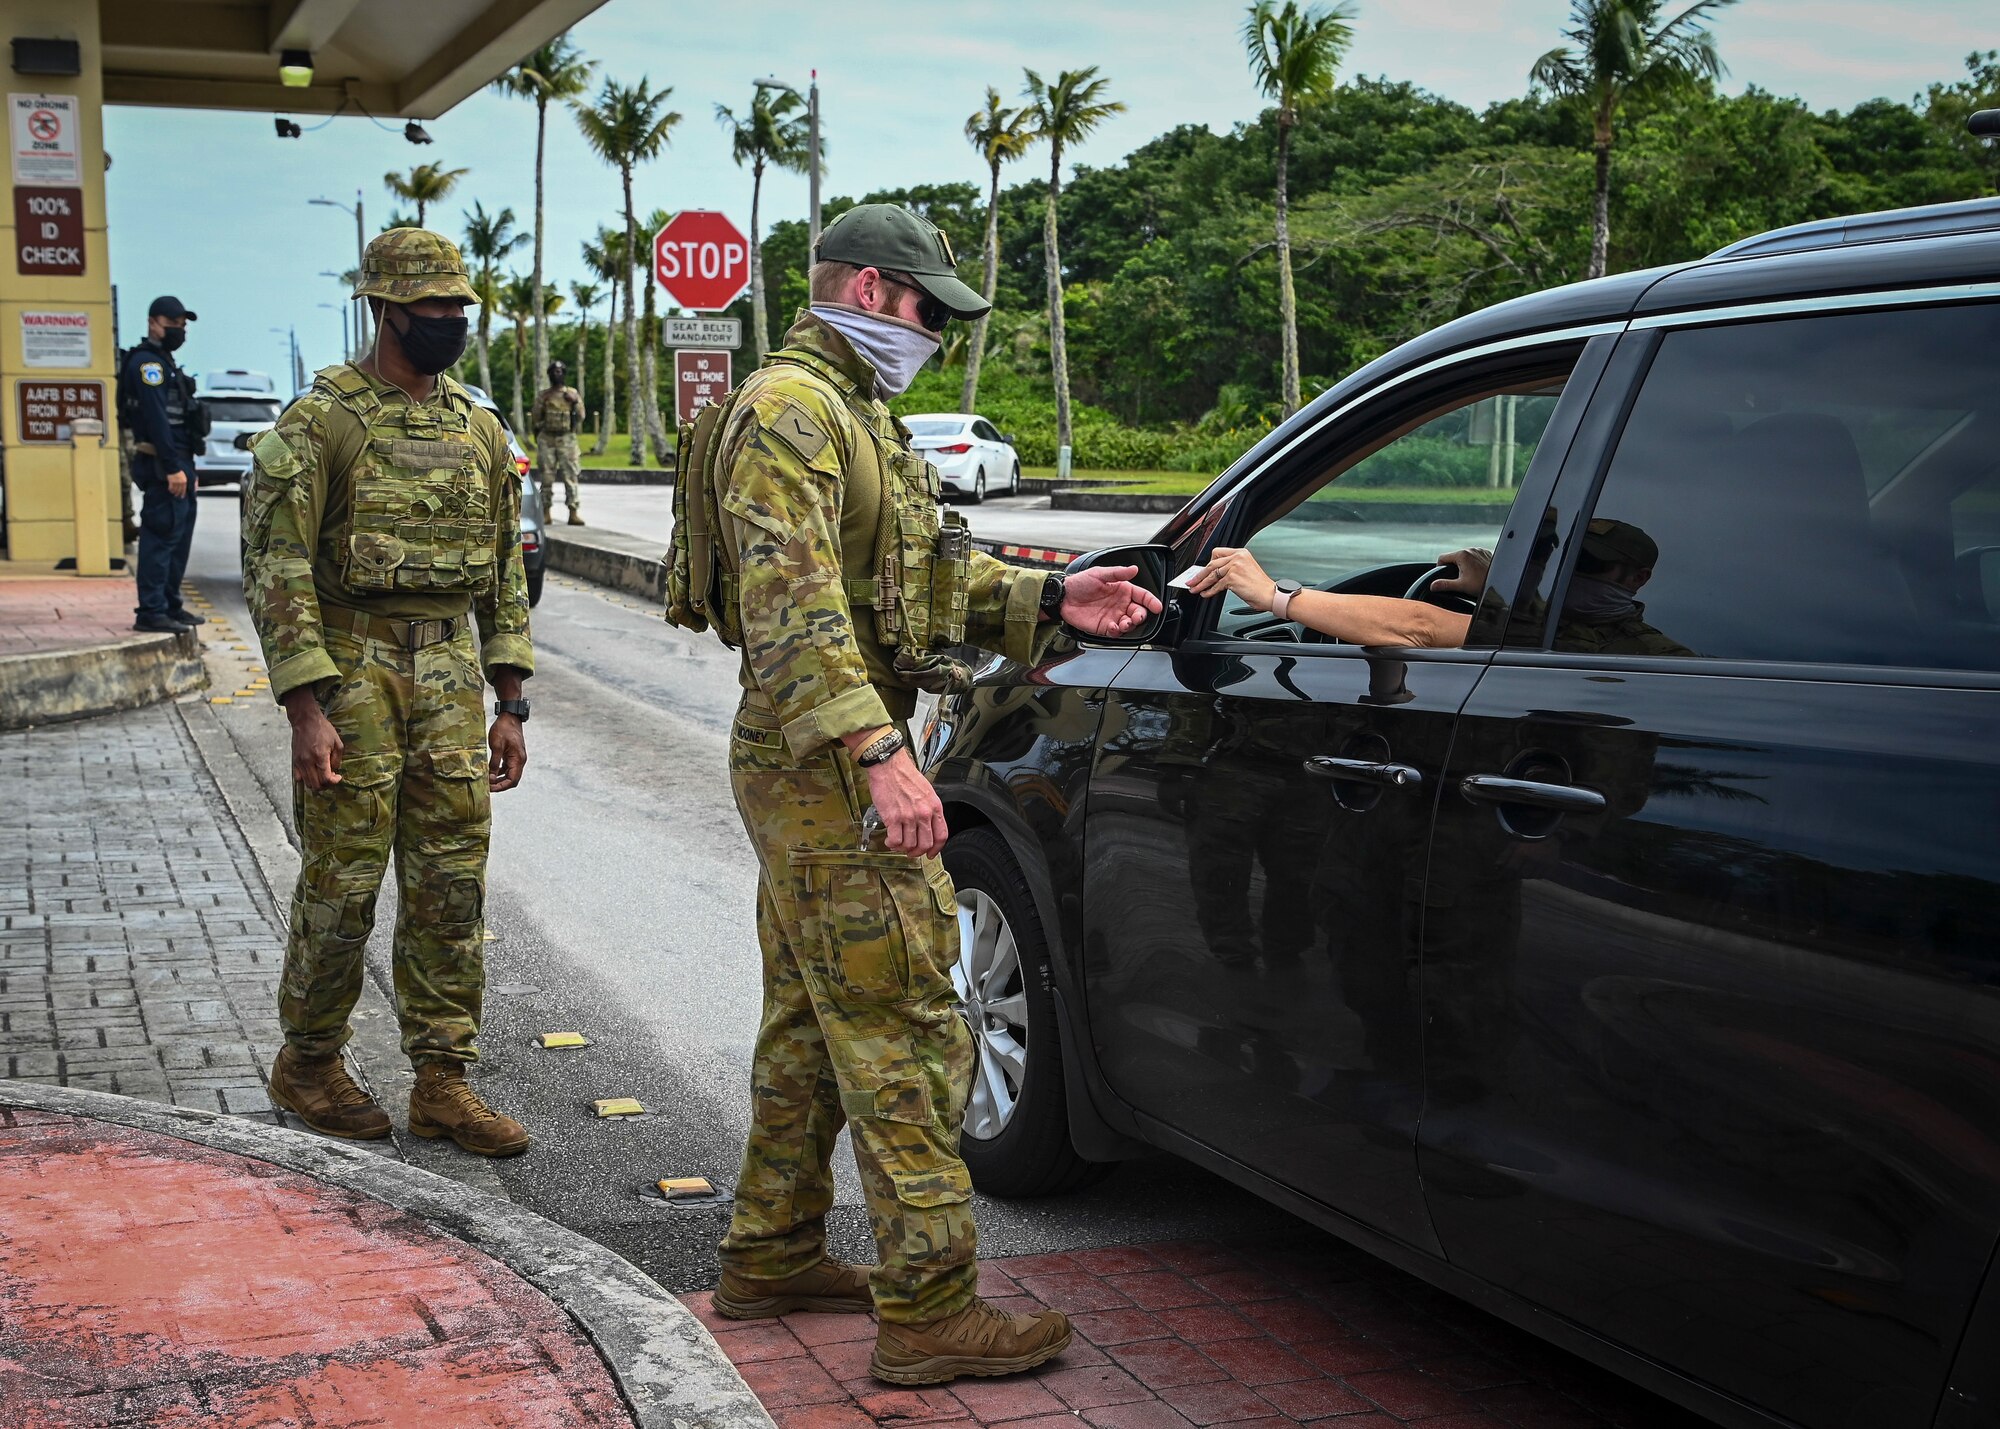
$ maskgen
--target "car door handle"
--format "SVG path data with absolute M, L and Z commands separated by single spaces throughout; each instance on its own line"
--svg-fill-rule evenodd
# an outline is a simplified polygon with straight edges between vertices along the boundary
M 1406 789 L 1417 789 L 1424 783 L 1421 771 L 1404 764 L 1319 755 L 1306 758 L 1303 766 L 1307 773 L 1336 780 L 1362 782 Z
M 1569 813 L 1591 813 L 1603 811 L 1607 805 L 1606 797 L 1597 791 L 1576 786 L 1519 779 L 1495 774 L 1473 774 L 1460 779 L 1459 787 L 1467 798 L 1480 802 L 1531 806 Z

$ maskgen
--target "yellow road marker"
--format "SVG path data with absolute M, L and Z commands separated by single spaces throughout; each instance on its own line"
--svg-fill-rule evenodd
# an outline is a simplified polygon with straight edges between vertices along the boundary
M 694 1197 L 710 1196 L 715 1193 L 712 1184 L 704 1177 L 663 1178 L 656 1183 L 664 1198 L 670 1200 Z
M 643 1114 L 645 1109 L 635 1098 L 610 1098 L 598 1100 L 593 1104 L 598 1118 L 608 1118 Z
M 590 1045 L 588 1039 L 580 1032 L 551 1032 L 542 1034 L 538 1044 L 545 1049 L 574 1048 L 586 1047 Z
M 233 704 L 233 698 L 229 696 L 214 696 L 210 698 L 209 703 L 214 704 Z

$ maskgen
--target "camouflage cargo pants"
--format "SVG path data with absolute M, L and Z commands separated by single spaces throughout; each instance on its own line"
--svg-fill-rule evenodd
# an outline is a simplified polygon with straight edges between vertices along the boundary
M 538 435 L 536 457 L 539 476 L 542 511 L 545 520 L 551 516 L 555 482 L 559 480 L 563 483 L 568 506 L 572 512 L 577 511 L 579 502 L 580 454 L 578 439 L 575 433 Z
M 476 639 L 464 617 L 452 638 L 412 651 L 384 637 L 405 623 L 374 620 L 364 634 L 336 628 L 346 613 L 327 610 L 326 647 L 342 674 L 324 706 L 344 745 L 338 785 L 314 792 L 294 783 L 294 811 L 303 851 L 280 990 L 279 1013 L 286 1040 L 301 1056 L 325 1056 L 343 1046 L 362 983 L 364 950 L 374 923 L 376 899 L 393 850 L 398 872 L 399 908 L 393 947 L 393 979 L 405 1053 L 413 1060 L 473 1061 L 483 990 L 483 897 L 490 828 L 488 757 Z
M 729 1232 L 720 1246 L 724 1263 L 752 1277 L 780 1278 L 813 1265 L 824 1251 L 824 1216 L 834 1199 L 830 1159 L 840 1127 L 849 1125 L 881 1263 L 870 1281 L 877 1311 L 887 1321 L 919 1321 L 954 1313 L 971 1301 L 976 1277 L 970 1178 L 957 1150 L 974 1053 L 949 975 L 959 953 L 955 895 L 940 862 L 861 848 L 860 817 L 867 806 L 865 781 L 838 744 L 800 760 L 789 754 L 772 715 L 751 698 L 737 711 L 729 755 L 734 796 L 760 863 L 757 922 L 763 954 L 763 1015 L 753 1063 L 753 1116 Z

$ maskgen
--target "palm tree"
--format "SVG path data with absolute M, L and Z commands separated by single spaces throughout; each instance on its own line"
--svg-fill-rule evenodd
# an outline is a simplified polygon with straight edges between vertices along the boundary
M 668 459 L 666 428 L 658 400 L 658 355 L 662 330 L 656 307 L 656 290 L 658 286 L 651 273 L 651 236 L 656 234 L 674 217 L 671 210 L 656 208 L 641 220 L 638 232 L 640 237 L 635 263 L 644 295 L 640 326 L 642 371 L 639 379 L 644 389 L 648 436 L 656 464 L 664 466 Z M 635 441 L 634 460 L 636 466 L 644 462 Z
M 618 169 L 621 180 L 625 223 L 623 272 L 627 366 L 630 392 L 628 420 L 636 458 L 648 425 L 648 399 L 637 378 L 642 371 L 636 330 L 633 257 L 638 251 L 632 177 L 635 166 L 658 157 L 682 116 L 664 107 L 673 90 L 668 86 L 654 92 L 645 77 L 630 87 L 607 79 L 595 104 L 571 103 L 585 141 L 602 160 Z
M 1352 6 L 1342 3 L 1327 9 L 1301 9 L 1296 1 L 1253 0 L 1241 31 L 1253 78 L 1265 96 L 1277 104 L 1278 139 L 1276 169 L 1276 235 L 1282 331 L 1282 411 L 1287 417 L 1298 409 L 1301 400 L 1296 301 L 1289 232 L 1288 171 L 1292 133 L 1300 121 L 1300 108 L 1332 93 L 1336 71 L 1353 39 Z
M 527 324 L 532 315 L 534 296 L 531 276 L 515 274 L 507 277 L 499 286 L 497 297 L 502 315 L 511 321 L 514 328 L 512 402 L 513 429 L 517 434 L 527 432 L 523 399 L 524 374 L 527 354 Z
M 508 95 L 534 100 L 537 112 L 537 140 L 535 162 L 534 257 L 532 278 L 535 295 L 534 342 L 537 372 L 545 371 L 549 358 L 544 309 L 544 161 L 547 111 L 552 101 L 569 102 L 584 93 L 597 62 L 584 59 L 578 49 L 561 35 L 530 54 L 493 82 L 495 88 Z
M 1051 154 L 1044 223 L 1044 257 L 1048 284 L 1052 362 L 1056 395 L 1059 450 L 1071 447 L 1072 429 L 1058 229 L 1061 160 L 1065 147 L 1078 143 L 1111 115 L 1125 111 L 1124 103 L 1103 98 L 1109 79 L 1099 76 L 1097 66 L 1059 73 L 1053 83 L 1046 83 L 1035 71 L 1025 70 L 1030 137 L 1049 141 Z
M 964 126 L 965 137 L 987 162 L 990 174 L 989 197 L 985 227 L 982 295 L 990 306 L 997 290 L 998 212 L 1001 166 L 1006 162 L 1023 156 L 1033 141 L 1029 111 L 1004 109 L 998 89 L 988 86 L 985 106 L 968 117 Z M 991 308 L 976 321 L 968 338 L 965 376 L 960 411 L 974 412 L 981 364 Z
M 1571 44 L 1552 50 L 1535 62 L 1529 79 L 1560 99 L 1575 100 L 1588 106 L 1593 128 L 1595 180 L 1591 251 L 1586 277 L 1598 278 L 1607 272 L 1611 159 L 1617 114 L 1623 101 L 1716 79 L 1724 73 L 1712 32 L 1701 23 L 1736 0 L 1697 0 L 1670 20 L 1660 21 L 1666 0 L 1572 0 L 1572 27 L 1563 32 Z
M 482 296 L 475 335 L 481 385 L 491 394 L 492 384 L 489 353 L 492 309 L 488 299 L 496 290 L 498 265 L 527 240 L 529 236 L 514 231 L 515 217 L 510 207 L 489 214 L 476 199 L 473 209 L 464 213 L 464 255 L 471 262 L 473 286 Z
M 604 453 L 615 430 L 616 385 L 613 332 L 617 328 L 620 282 L 626 268 L 622 255 L 625 250 L 625 234 L 600 226 L 594 239 L 586 241 L 581 247 L 585 265 L 594 276 L 607 285 L 610 308 L 608 315 L 603 370 L 605 397 L 600 413 L 595 454 Z
M 600 298 L 601 292 L 597 284 L 572 281 L 569 286 L 569 297 L 580 312 L 572 368 L 580 401 L 587 412 L 587 371 L 589 324 L 590 313 Z
M 446 170 L 434 162 L 413 166 L 407 175 L 391 171 L 383 176 L 385 185 L 394 197 L 417 204 L 416 227 L 425 225 L 427 207 L 448 197 L 459 181 L 470 170 L 465 168 Z
M 753 349 L 758 365 L 766 355 L 768 326 L 759 223 L 761 183 L 768 164 L 797 174 L 807 172 L 810 162 L 807 121 L 802 98 L 793 90 L 774 91 L 762 87 L 754 89 L 748 115 L 740 120 L 726 105 L 715 105 L 716 118 L 730 136 L 732 158 L 739 168 L 749 162 L 753 176 L 750 243 Z

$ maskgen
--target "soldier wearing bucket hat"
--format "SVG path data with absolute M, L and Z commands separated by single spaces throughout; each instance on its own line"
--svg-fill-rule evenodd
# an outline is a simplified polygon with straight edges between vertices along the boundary
M 1660 554 L 1657 544 L 1641 527 L 1619 520 L 1599 517 L 1587 523 L 1575 570 L 1566 590 L 1555 642 L 1556 649 L 1582 653 L 1686 656 L 1695 653 L 1645 621 L 1643 605 L 1636 594 L 1651 579 Z
M 277 1008 L 286 1043 L 268 1073 L 271 1100 L 319 1133 L 362 1140 L 389 1135 L 389 1117 L 350 1077 L 341 1061 L 381 882 L 394 854 L 401 903 L 392 950 L 403 1049 L 417 1069 L 408 1129 L 489 1156 L 517 1154 L 530 1140 L 520 1123 L 489 1108 L 467 1083 L 483 995 L 483 904 L 492 794 L 515 786 L 526 763 L 521 686 L 534 667 L 519 538 L 519 481 L 501 425 L 446 373 L 466 347 L 465 305 L 477 300 L 457 248 L 434 232 L 399 227 L 368 244 L 354 296 L 368 298 L 377 320 L 375 349 L 358 361 L 325 368 L 273 429 L 257 436 L 245 526 L 245 591 L 277 696 L 292 720 L 294 805 L 303 854 Z M 501 697 L 487 731 L 482 690 L 489 682 Z
M 969 671 L 952 651 L 968 642 L 1032 663 L 1054 616 L 1098 633 L 1122 633 L 1160 602 L 1132 584 L 1133 566 L 1057 578 L 973 552 L 963 520 L 939 510 L 939 479 L 883 401 L 904 391 L 951 319 L 978 316 L 988 305 L 957 277 L 950 241 L 934 225 L 892 204 L 854 207 L 824 229 L 809 279 L 811 299 L 778 348 L 735 392 L 682 430 L 666 616 L 741 649 L 743 689 L 728 753 L 736 804 L 761 865 L 756 919 L 763 952 L 764 1010 L 753 1061 L 754 1110 L 713 1308 L 734 1319 L 810 1310 L 879 1314 L 872 1373 L 894 1383 L 923 1384 L 1027 1370 L 1062 1353 L 1072 1335 L 1062 1313 L 1009 1314 L 979 1299 L 970 1177 L 957 1149 L 974 1057 L 949 974 L 958 954 L 955 891 L 938 855 L 946 832 L 942 806 L 907 745 L 918 691 L 965 688 Z M 825 1255 L 835 1136 L 849 1126 L 881 1263 L 845 1266 Z

